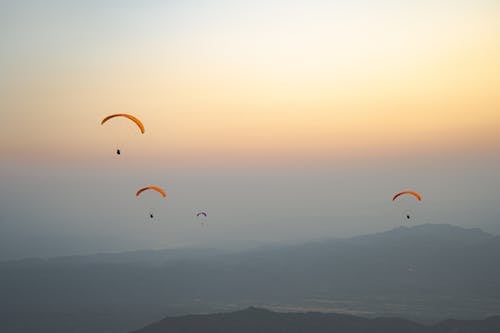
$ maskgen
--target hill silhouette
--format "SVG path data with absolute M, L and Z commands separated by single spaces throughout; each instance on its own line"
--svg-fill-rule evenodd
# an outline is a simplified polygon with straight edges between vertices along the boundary
M 258 308 L 251 307 L 247 309 L 229 313 L 224 313 L 200 315 L 192 315 L 167 318 L 130 333 L 193 333 L 197 332 L 216 333 L 236 332 L 243 333 L 277 333 L 281 332 L 296 333 L 306 332 L 311 333 L 328 333 L 332 332 L 353 333 L 435 333 L 496 333 L 500 331 L 500 316 L 492 317 L 482 320 L 471 320 L 467 321 L 449 320 L 431 326 L 427 326 L 410 321 L 396 318 L 380 318 L 370 319 L 341 314 L 327 314 L 314 312 L 302 313 L 280 313 Z

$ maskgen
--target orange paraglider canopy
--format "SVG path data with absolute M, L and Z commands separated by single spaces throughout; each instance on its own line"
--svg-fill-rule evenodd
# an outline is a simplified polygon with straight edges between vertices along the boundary
M 407 191 L 403 191 L 396 194 L 394 196 L 392 199 L 392 201 L 393 201 L 400 196 L 406 194 L 412 195 L 418 199 L 420 202 L 422 199 L 421 195 L 417 192 L 416 191 L 406 190 Z
M 138 196 L 143 192 L 147 190 L 152 190 L 156 191 L 162 195 L 164 197 L 166 197 L 166 192 L 161 188 L 157 186 L 151 185 L 152 186 L 147 186 L 138 190 L 136 193 L 136 196 Z
M 107 116 L 101 121 L 101 125 L 103 124 L 110 119 L 117 117 L 124 117 L 129 119 L 135 123 L 139 128 L 142 134 L 143 133 L 144 135 L 145 130 L 144 126 L 140 120 L 134 116 L 130 115 L 131 114 L 117 113 L 119 114 L 114 114 Z

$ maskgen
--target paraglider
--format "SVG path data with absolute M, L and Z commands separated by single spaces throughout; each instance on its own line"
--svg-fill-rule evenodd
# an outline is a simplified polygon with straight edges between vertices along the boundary
M 139 197 L 143 195 L 143 193 L 147 193 L 147 192 L 151 191 L 152 194 L 157 193 L 163 198 L 167 197 L 166 196 L 166 193 L 163 188 L 154 185 L 150 185 L 137 190 L 136 195 L 136 197 Z M 158 220 L 158 216 L 154 208 L 150 207 L 147 214 L 150 220 L 156 221 Z M 150 203 L 148 199 L 148 204 Z
M 392 200 L 394 202 L 398 202 L 403 199 L 401 198 L 406 198 L 408 195 L 409 199 L 408 199 L 403 200 L 405 201 L 398 204 L 405 209 L 404 210 L 403 216 L 407 219 L 405 220 L 410 220 L 413 214 L 409 208 L 410 206 L 414 208 L 414 200 L 408 201 L 411 199 L 410 198 L 414 197 L 418 202 L 422 202 L 422 197 L 418 192 L 411 190 L 407 190 L 396 193 L 393 197 Z
M 208 214 L 204 211 L 198 211 L 196 214 L 196 218 L 199 219 L 200 222 L 202 226 L 204 226 L 207 219 Z
M 102 119 L 101 124 L 102 125 L 103 125 L 109 120 L 118 117 L 127 119 L 131 121 L 138 127 L 139 131 L 143 134 L 145 133 L 145 128 L 142 122 L 136 117 L 132 115 L 123 113 L 119 113 L 117 114 L 113 114 L 109 115 Z M 121 155 L 121 149 L 117 147 L 116 152 L 117 155 Z

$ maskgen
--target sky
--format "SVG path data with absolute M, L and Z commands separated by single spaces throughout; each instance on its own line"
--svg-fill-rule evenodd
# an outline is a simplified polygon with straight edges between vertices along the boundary
M 497 1 L 402 1 L 380 0 L 338 1 L 193 1 L 0 1 L 0 110 L 3 121 L 0 136 L 0 259 L 171 247 L 287 241 L 349 236 L 386 230 L 408 223 L 401 220 L 402 209 L 389 200 L 396 191 L 410 188 L 420 191 L 424 202 L 412 207 L 413 223 L 449 223 L 500 234 L 500 90 L 500 6 Z M 147 130 L 143 135 L 127 121 L 115 120 L 99 125 L 106 114 L 131 113 L 142 120 Z M 168 199 L 135 198 L 135 190 L 150 183 L 165 187 Z M 158 223 L 145 222 L 144 215 L 152 206 L 160 217 Z M 193 216 L 200 209 L 210 214 L 205 228 Z M 119 157 L 113 152 L 119 147 L 124 152 Z

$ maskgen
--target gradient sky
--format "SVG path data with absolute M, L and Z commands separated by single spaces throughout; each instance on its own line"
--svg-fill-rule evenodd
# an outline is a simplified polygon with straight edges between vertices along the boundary
M 246 239 L 269 241 L 342 236 L 384 230 L 402 223 L 388 200 L 396 190 L 411 187 L 422 191 L 426 204 L 419 222 L 452 223 L 499 233 L 500 157 L 500 9 L 499 1 L 402 1 L 380 0 L 340 1 L 185 1 L 13 1 L 0 3 L 0 111 L 3 119 L 0 134 L 0 247 L 4 258 L 121 250 Z M 155 228 L 144 223 L 132 195 L 137 187 L 151 183 L 162 184 L 169 191 L 168 208 L 160 202 L 166 222 Z M 125 123 L 98 125 L 103 116 L 117 112 L 132 113 L 143 120 L 147 131 L 143 136 Z M 189 216 L 198 208 L 211 210 L 210 228 L 201 231 Z M 118 159 L 112 152 L 120 144 L 126 153 Z

